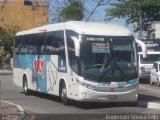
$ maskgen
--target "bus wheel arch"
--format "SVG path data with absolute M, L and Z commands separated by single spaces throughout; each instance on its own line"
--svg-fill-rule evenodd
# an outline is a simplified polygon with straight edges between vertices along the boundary
M 67 91 L 66 84 L 64 80 L 65 79 L 60 79 L 59 86 L 59 96 L 61 97 L 62 101 L 62 102 L 64 105 L 68 105 L 69 103 L 68 96 L 67 95 Z
M 26 95 L 29 95 L 29 91 L 30 92 L 28 88 L 28 82 L 27 75 L 25 73 L 23 76 L 23 90 Z

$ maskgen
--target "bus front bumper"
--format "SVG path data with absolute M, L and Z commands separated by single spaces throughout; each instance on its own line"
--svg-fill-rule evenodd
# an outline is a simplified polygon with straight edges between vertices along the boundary
M 79 96 L 79 101 L 94 102 L 136 102 L 138 99 L 138 89 L 134 89 L 126 92 L 98 92 L 91 89 L 90 89 L 80 86 L 79 93 L 80 93 Z

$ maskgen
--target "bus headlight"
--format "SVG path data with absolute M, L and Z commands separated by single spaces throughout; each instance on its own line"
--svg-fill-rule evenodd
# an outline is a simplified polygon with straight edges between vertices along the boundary
M 76 78 L 77 83 L 86 88 L 91 89 L 96 89 L 98 87 L 90 84 L 88 84 L 84 82 L 82 82 L 77 79 Z
M 144 72 L 145 72 L 145 67 L 141 67 L 141 71 Z

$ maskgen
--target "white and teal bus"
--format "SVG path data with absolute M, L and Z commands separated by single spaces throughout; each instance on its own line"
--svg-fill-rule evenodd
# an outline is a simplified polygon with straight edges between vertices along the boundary
M 30 90 L 35 91 L 46 93 L 61 97 L 64 104 L 67 104 L 69 99 L 78 101 L 99 102 L 136 102 L 138 97 L 138 78 L 137 59 L 137 55 L 135 43 L 135 39 L 127 29 L 121 26 L 117 25 L 102 23 L 95 22 L 73 21 L 68 22 L 52 24 L 25 31 L 19 32 L 16 34 L 15 43 L 14 58 L 13 79 L 14 83 L 18 86 L 23 87 L 25 94 L 28 94 Z

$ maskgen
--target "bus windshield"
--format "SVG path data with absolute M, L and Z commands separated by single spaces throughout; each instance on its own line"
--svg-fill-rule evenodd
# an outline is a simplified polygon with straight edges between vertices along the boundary
M 125 81 L 137 78 L 138 77 L 136 67 L 137 61 L 136 63 L 135 43 L 133 37 L 110 37 L 98 36 L 84 35 L 83 37 L 82 35 L 81 45 L 81 49 L 80 54 L 81 52 L 80 59 L 80 73 L 81 75 L 89 80 L 103 81 L 108 82 L 114 81 L 116 82 L 121 81 Z
M 140 57 L 142 65 L 143 64 L 148 64 L 156 62 L 154 61 L 159 61 L 160 59 L 160 54 L 148 54 L 146 58 L 143 58 L 142 54 Z

